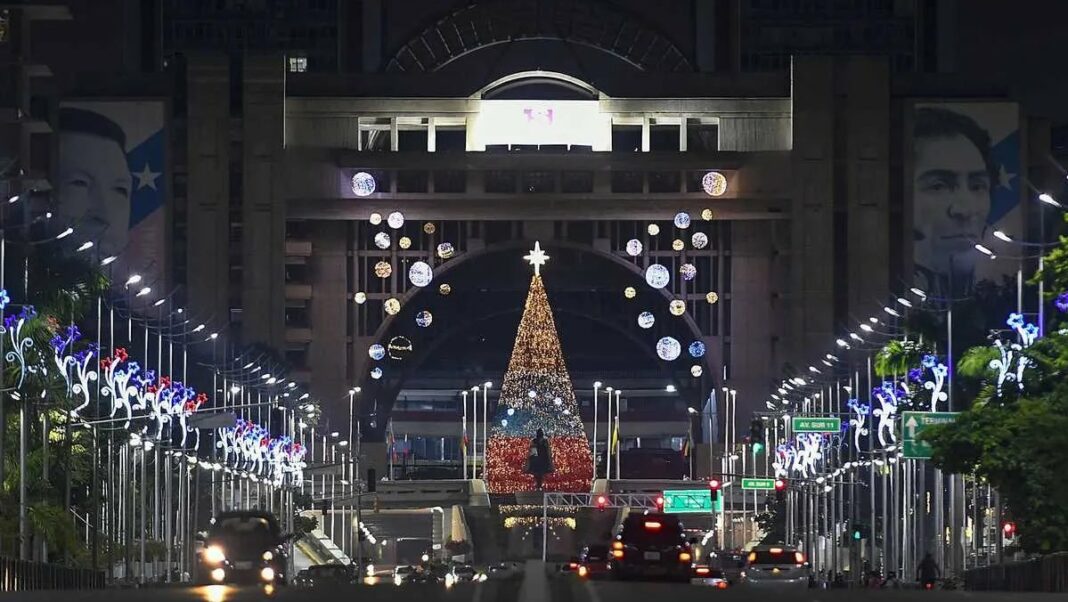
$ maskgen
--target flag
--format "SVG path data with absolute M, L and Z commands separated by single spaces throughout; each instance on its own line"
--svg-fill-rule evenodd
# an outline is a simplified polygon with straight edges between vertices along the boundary
M 619 425 L 617 421 L 613 430 L 612 435 L 610 449 L 612 453 L 618 452 L 619 440 Z
M 469 444 L 467 432 L 465 431 L 462 436 L 461 441 L 461 454 L 463 458 L 466 458 L 468 451 L 468 446 Z
M 689 457 L 691 451 L 692 441 L 691 437 L 688 435 L 682 446 L 682 453 L 683 457 Z

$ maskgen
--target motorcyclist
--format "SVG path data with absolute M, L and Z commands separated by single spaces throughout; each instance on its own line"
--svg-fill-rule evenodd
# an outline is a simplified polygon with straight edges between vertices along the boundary
M 925 589 L 932 589 L 935 583 L 941 576 L 941 572 L 939 566 L 929 551 L 921 561 L 917 570 L 917 579 Z

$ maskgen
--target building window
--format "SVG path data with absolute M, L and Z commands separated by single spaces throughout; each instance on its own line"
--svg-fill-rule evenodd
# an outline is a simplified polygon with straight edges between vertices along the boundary
M 289 59 L 289 71 L 293 73 L 302 73 L 307 71 L 308 59 L 306 56 L 291 56 Z

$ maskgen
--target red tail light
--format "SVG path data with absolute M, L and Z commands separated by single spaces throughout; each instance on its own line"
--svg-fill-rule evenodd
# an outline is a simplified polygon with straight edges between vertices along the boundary
M 784 549 L 780 548 L 770 548 L 769 552 L 774 555 L 782 554 Z
M 727 589 L 728 587 L 728 582 L 726 581 L 719 581 L 716 586 L 719 589 Z
M 584 578 L 588 576 L 588 570 L 586 566 L 580 566 L 578 569 L 578 576 Z
M 695 569 L 695 573 L 702 576 L 709 575 L 711 571 L 709 567 L 707 567 L 701 566 L 703 567 L 698 567 Z
M 662 526 L 661 522 L 653 521 L 647 521 L 643 523 L 646 530 L 659 530 Z
M 799 552 L 795 552 L 795 560 L 797 564 L 804 564 L 805 562 L 805 557 L 803 553 Z
M 924 588 L 927 590 L 933 590 L 933 583 L 932 583 L 929 582 L 924 584 Z
M 620 549 L 614 549 L 616 550 L 612 550 L 612 556 L 617 559 L 622 559 L 624 556 L 624 551 Z
M 615 550 L 621 550 L 624 548 L 624 544 L 620 541 L 616 541 L 612 542 L 612 549 Z
M 579 566 L 579 564 L 575 562 L 571 562 L 570 564 L 570 568 L 573 570 L 577 569 Z

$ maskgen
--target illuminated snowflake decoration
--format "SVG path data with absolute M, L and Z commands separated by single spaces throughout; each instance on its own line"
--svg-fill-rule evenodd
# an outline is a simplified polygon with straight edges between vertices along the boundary
M 643 246 L 641 242 L 637 239 L 630 239 L 625 246 L 625 250 L 628 255 L 632 257 L 636 257 L 640 255 L 643 250 Z
M 351 178 L 351 189 L 354 194 L 359 197 L 365 197 L 374 193 L 376 189 L 376 182 L 374 177 L 370 174 L 366 172 L 358 172 Z
M 690 227 L 691 222 L 691 218 L 689 214 L 685 212 L 678 212 L 674 217 L 673 221 L 675 226 L 680 229 L 686 229 Z
M 384 250 L 389 248 L 391 243 L 391 239 L 388 233 L 384 232 L 380 232 L 375 235 L 373 240 L 376 247 L 380 249 Z
M 386 220 L 388 225 L 393 229 L 399 229 L 403 226 L 405 219 L 402 213 L 398 211 L 390 213 Z
M 689 354 L 694 358 L 699 358 L 705 355 L 706 351 L 706 345 L 701 341 L 694 341 L 689 345 L 688 350 Z
M 433 270 L 426 262 L 420 261 L 416 261 L 410 266 L 408 276 L 410 281 L 414 286 L 421 287 L 425 287 L 432 281 L 433 275 Z
M 699 365 L 695 364 L 691 366 L 690 371 L 692 376 L 696 378 L 701 377 L 703 373 L 703 368 Z
M 663 265 L 653 263 L 646 270 L 645 278 L 648 285 L 656 289 L 663 289 L 670 281 L 670 271 Z
M 1054 301 L 1054 305 L 1060 312 L 1064 313 L 1068 313 L 1068 291 L 1059 294 Z
M 677 339 L 669 337 L 663 337 L 657 342 L 656 349 L 657 354 L 662 360 L 669 361 L 674 361 L 681 355 L 681 345 Z
M 894 431 L 894 423 L 900 403 L 905 400 L 899 385 L 890 381 L 884 381 L 882 385 L 872 390 L 872 398 L 880 404 L 872 411 L 873 415 L 879 419 L 876 432 L 880 445 L 885 447 L 896 442 L 896 435 Z
M 703 249 L 707 246 L 709 241 L 708 237 L 705 233 L 701 232 L 695 232 L 691 238 L 691 243 L 694 248 L 699 250 Z
M 857 451 L 861 451 L 861 437 L 867 435 L 869 431 L 867 424 L 868 417 L 872 411 L 870 405 L 859 402 L 857 399 L 848 399 L 847 404 L 853 415 L 848 422 L 853 429 L 854 437 L 854 447 Z
M 448 259 L 452 257 L 455 253 L 455 248 L 450 242 L 444 242 L 437 245 L 436 252 L 439 258 L 444 259 Z
M 426 310 L 422 310 L 416 314 L 415 318 L 416 324 L 420 327 L 424 328 L 428 327 L 432 324 L 433 318 L 431 311 Z
M 929 354 L 923 357 L 921 363 L 924 370 L 930 374 L 930 378 L 923 382 L 923 387 L 931 393 L 930 407 L 929 411 L 934 412 L 938 411 L 938 403 L 948 401 L 948 392 L 944 390 L 948 374 L 948 367 L 934 356 Z
M 685 263 L 680 266 L 680 274 L 685 281 L 692 281 L 695 277 L 697 273 L 697 269 L 693 264 L 689 263 Z
M 727 180 L 721 173 L 714 171 L 709 171 L 702 177 L 702 188 L 707 195 L 717 197 L 722 196 L 727 191 Z M 710 211 L 706 209 L 705 211 Z
M 371 345 L 368 350 L 369 357 L 375 361 L 379 361 L 383 359 L 386 355 L 386 351 L 384 346 L 376 343 Z
M 648 329 L 652 327 L 655 322 L 655 316 L 651 312 L 645 311 L 647 312 L 641 312 L 638 317 L 637 320 L 639 327 L 644 329 Z

